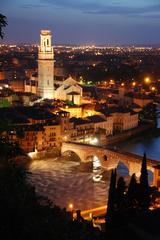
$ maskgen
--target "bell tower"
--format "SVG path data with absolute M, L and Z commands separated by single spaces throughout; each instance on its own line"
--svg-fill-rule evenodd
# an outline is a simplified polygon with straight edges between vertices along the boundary
M 38 49 L 38 94 L 43 98 L 53 99 L 54 97 L 54 55 L 52 43 L 52 38 L 51 31 L 47 30 L 41 30 L 40 37 L 40 45 Z

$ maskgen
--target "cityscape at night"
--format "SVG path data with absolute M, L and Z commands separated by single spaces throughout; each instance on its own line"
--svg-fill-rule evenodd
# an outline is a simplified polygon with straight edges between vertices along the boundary
M 20 240 L 32 239 L 37 240 L 45 239 L 74 240 L 117 240 L 126 239 L 143 240 L 160 238 L 160 76 L 160 39 L 159 28 L 160 6 L 158 0 L 154 0 L 149 3 L 144 0 L 138 1 L 124 0 L 120 2 L 113 0 L 106 1 L 82 0 L 49 0 L 21 1 L 1 0 L 0 21 L 0 213 L 0 230 L 1 238 L 7 240 L 13 239 Z

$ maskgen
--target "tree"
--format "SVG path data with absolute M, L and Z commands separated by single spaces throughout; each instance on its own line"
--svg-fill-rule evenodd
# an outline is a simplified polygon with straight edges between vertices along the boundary
M 120 177 L 118 180 L 117 184 L 116 195 L 117 205 L 117 209 L 118 211 L 125 207 L 125 196 L 126 184 L 123 177 Z
M 1 14 L 0 15 L 0 38 L 3 39 L 4 35 L 3 30 L 2 29 L 7 26 L 7 20 L 6 16 L 5 16 Z
M 157 119 L 158 115 L 157 108 L 156 104 L 152 103 L 151 103 L 147 104 L 147 105 L 143 107 L 142 111 L 139 113 L 139 117 L 140 121 L 151 120 L 155 123 L 156 127 L 157 125 Z
M 139 200 L 140 206 L 142 210 L 148 210 L 149 208 L 150 203 L 149 186 L 148 180 L 147 163 L 146 154 L 145 152 L 143 158 L 142 162 L 141 173 L 140 177 L 139 192 Z
M 128 189 L 127 196 L 128 204 L 129 208 L 136 208 L 138 203 L 138 184 L 136 179 L 136 175 L 134 173 L 131 177 L 131 178 Z
M 112 219 L 114 216 L 116 208 L 116 175 L 117 177 L 116 169 L 114 169 L 114 171 L 113 169 L 111 173 L 110 184 L 109 190 L 108 201 L 107 208 L 106 221 L 106 225 L 109 225 L 107 224 L 112 222 Z

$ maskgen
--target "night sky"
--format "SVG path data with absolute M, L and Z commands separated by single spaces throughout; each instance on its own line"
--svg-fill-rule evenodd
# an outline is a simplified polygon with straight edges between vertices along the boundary
M 160 43 L 160 0 L 0 0 L 0 12 L 8 17 L 8 25 L 4 42 L 15 43 L 37 43 L 39 40 L 39 33 L 40 29 L 51 29 L 54 36 L 54 43 L 79 44 L 155 44 Z

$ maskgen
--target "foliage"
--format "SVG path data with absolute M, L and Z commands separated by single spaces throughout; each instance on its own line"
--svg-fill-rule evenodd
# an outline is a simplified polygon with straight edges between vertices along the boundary
M 156 104 L 150 103 L 148 104 L 147 105 L 143 107 L 142 111 L 139 113 L 139 117 L 140 121 L 149 120 L 151 120 L 155 122 L 156 125 L 157 123 L 157 116 L 158 116 Z
M 116 191 L 117 207 L 119 209 L 123 209 L 125 206 L 125 196 L 126 184 L 123 177 L 121 177 L 118 179 Z
M 140 207 L 144 210 L 148 210 L 150 204 L 149 187 L 148 180 L 147 163 L 146 154 L 144 153 L 142 164 L 141 171 L 140 179 L 139 190 L 139 197 Z
M 136 175 L 134 173 L 131 177 L 131 178 L 128 188 L 127 196 L 128 200 L 128 204 L 129 208 L 134 209 L 137 207 L 138 203 L 137 198 L 138 200 L 138 184 L 136 179 Z
M 107 207 L 108 205 L 107 210 L 106 219 L 109 219 L 109 221 L 106 221 L 106 222 L 108 226 L 108 223 L 112 222 L 113 218 L 114 214 L 115 216 L 116 207 L 115 209 L 116 199 L 116 179 L 117 175 L 116 170 L 117 169 L 112 170 L 111 175 L 110 182 L 109 191 L 108 200 Z
M 1 14 L 0 15 L 0 38 L 2 38 L 3 40 L 4 34 L 2 29 L 7 26 L 7 20 L 6 16 L 5 16 Z

